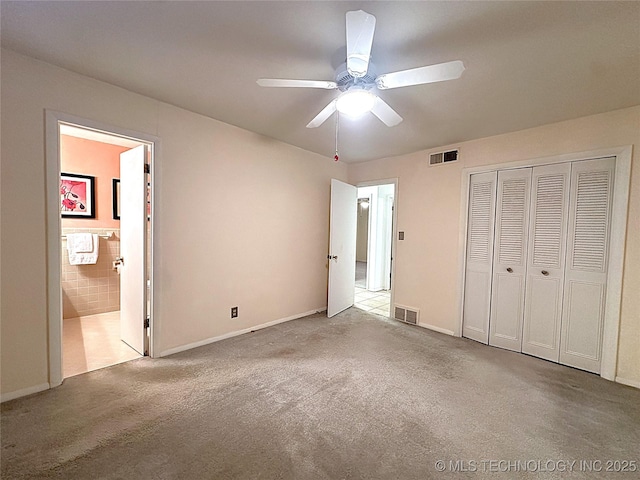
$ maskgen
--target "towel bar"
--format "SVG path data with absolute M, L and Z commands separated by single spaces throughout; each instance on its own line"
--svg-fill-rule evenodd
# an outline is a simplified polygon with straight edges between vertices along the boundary
M 109 239 L 113 237 L 115 233 L 111 232 L 108 234 L 99 234 L 99 236 L 100 238 Z M 61 235 L 62 240 L 67 238 L 67 235 Z

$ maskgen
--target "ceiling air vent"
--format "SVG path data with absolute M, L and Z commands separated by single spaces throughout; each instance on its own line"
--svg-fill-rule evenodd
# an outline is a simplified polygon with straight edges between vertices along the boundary
M 399 305 L 394 305 L 394 318 L 400 321 L 416 325 L 418 324 L 419 310 L 412 307 L 407 307 Z
M 430 155 L 429 164 L 431 165 L 435 165 L 457 161 L 458 159 L 458 149 L 448 151 L 433 153 Z

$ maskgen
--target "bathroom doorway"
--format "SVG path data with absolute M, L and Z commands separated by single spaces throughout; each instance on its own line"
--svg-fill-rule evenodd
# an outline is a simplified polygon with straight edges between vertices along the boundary
M 371 313 L 389 317 L 391 307 L 394 211 L 395 183 L 382 183 L 358 187 L 356 255 L 355 296 L 355 307 Z
M 48 204 L 57 201 L 54 206 L 48 205 L 48 226 L 60 233 L 56 236 L 49 232 L 50 269 L 54 274 L 57 267 L 58 276 L 49 274 L 49 291 L 53 293 L 50 305 L 50 384 L 54 387 L 68 377 L 139 358 L 151 353 L 151 285 L 152 165 L 155 142 L 76 121 L 59 118 L 63 114 L 48 114 L 46 131 L 55 130 L 55 141 L 47 142 L 47 182 L 50 189 L 56 181 L 55 193 L 58 198 L 48 194 Z

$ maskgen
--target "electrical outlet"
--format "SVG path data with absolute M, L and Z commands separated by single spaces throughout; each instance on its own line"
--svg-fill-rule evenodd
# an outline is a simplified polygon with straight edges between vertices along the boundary
M 235 318 L 238 317 L 238 307 L 236 306 L 231 308 L 231 318 Z

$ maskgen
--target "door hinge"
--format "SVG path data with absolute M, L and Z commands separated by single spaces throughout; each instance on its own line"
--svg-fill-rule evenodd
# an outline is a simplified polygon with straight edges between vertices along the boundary
M 144 173 L 149 174 L 150 174 L 150 164 L 144 164 Z
M 150 324 L 149 319 L 149 317 L 148 317 L 144 319 L 143 324 L 145 329 L 149 328 Z

